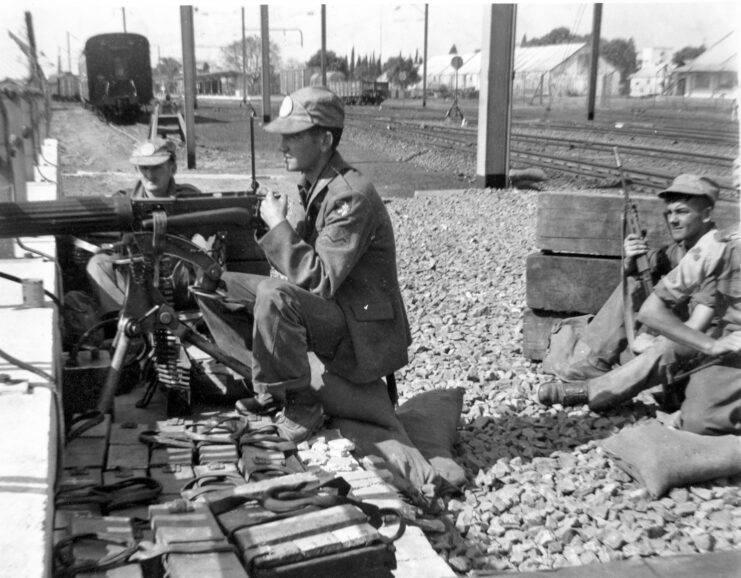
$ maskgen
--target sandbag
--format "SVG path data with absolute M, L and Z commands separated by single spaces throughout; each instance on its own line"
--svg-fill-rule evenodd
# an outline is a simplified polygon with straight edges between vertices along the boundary
M 653 498 L 659 498 L 672 488 L 706 481 L 722 477 L 741 475 L 741 439 L 736 435 L 706 436 L 666 427 L 655 421 L 624 429 L 618 433 L 600 442 L 601 447 L 615 461 L 617 465 L 647 489 Z
M 585 360 L 589 352 L 589 348 L 579 340 L 585 329 L 594 316 L 590 314 L 570 318 L 557 321 L 552 328 L 547 353 L 542 363 L 543 372 L 555 375 L 560 378 L 564 376 L 567 369 L 573 364 Z
M 386 462 L 387 469 L 394 475 L 393 485 L 409 496 L 427 493 L 429 487 L 437 485 L 436 479 L 437 475 L 431 465 L 418 449 L 413 444 L 400 421 L 394 417 L 396 423 L 393 428 L 388 428 L 362 421 L 336 417 L 330 420 L 328 427 L 339 429 L 343 436 L 351 440 L 355 445 L 358 452 L 363 456 L 374 455 L 383 458 Z
M 381 378 L 368 383 L 355 383 L 335 374 L 327 372 L 324 366 L 314 354 L 308 354 L 311 368 L 311 384 L 323 406 L 326 416 L 356 420 L 378 425 L 388 429 L 394 429 L 398 424 L 394 407 L 389 397 L 387 386 Z
M 418 394 L 401 405 L 397 411 L 397 415 L 410 439 L 414 445 L 430 463 L 435 472 L 448 482 L 455 486 L 462 486 L 466 481 L 465 470 L 454 461 L 454 446 L 457 440 L 457 428 L 463 404 L 464 389 L 460 387 L 431 390 Z

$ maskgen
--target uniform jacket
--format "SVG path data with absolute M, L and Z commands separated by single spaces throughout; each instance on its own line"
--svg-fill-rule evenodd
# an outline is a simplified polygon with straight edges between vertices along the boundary
M 305 204 L 305 217 L 298 222 L 295 228 L 285 221 L 269 231 L 258 240 L 272 266 L 295 284 L 321 298 L 334 300 L 342 309 L 345 315 L 350 341 L 341 343 L 333 358 L 322 360 L 331 371 L 353 381 L 368 382 L 391 373 L 408 363 L 408 347 L 411 342 L 411 336 L 397 276 L 396 251 L 392 223 L 382 200 L 373 186 L 335 152 L 310 192 Z
M 737 227 L 724 231 L 712 230 L 705 234 L 670 273 L 664 277 L 655 289 L 656 294 L 669 307 L 690 300 L 696 292 L 705 290 L 709 287 L 715 287 L 714 300 L 715 311 L 721 322 L 721 328 L 724 333 L 741 330 L 741 231 Z

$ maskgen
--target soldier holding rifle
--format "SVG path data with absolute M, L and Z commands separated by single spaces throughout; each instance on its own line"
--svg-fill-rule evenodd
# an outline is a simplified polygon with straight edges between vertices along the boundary
M 643 333 L 634 341 L 632 353 L 637 355 L 622 365 L 616 366 L 628 344 L 627 333 L 633 331 L 633 327 L 626 327 L 622 290 L 619 286 L 587 327 L 574 348 L 575 357 L 567 360 L 549 360 L 560 380 L 542 384 L 538 392 L 539 401 L 544 404 L 576 405 L 586 403 L 595 411 L 607 410 L 628 400 L 644 390 L 667 382 L 667 373 L 675 372 L 691 359 L 697 357 L 697 352 L 665 338 Z M 708 178 L 690 174 L 682 174 L 675 178 L 671 185 L 658 194 L 665 202 L 665 219 L 674 243 L 657 251 L 651 252 L 642 238 L 634 233 L 627 236 L 624 245 L 626 274 L 635 273 L 635 259 L 646 254 L 654 280 L 672 270 L 688 252 L 703 238 L 714 235 L 716 230 L 711 215 L 719 190 L 718 185 Z M 715 304 L 715 286 L 712 277 L 704 277 L 701 284 L 692 288 L 691 299 L 677 301 L 674 316 L 696 331 L 705 331 L 713 321 Z
M 725 232 L 713 231 L 704 236 L 680 262 L 678 266 L 661 281 L 639 311 L 639 321 L 676 343 L 700 352 L 711 359 L 690 375 L 681 409 L 676 424 L 680 428 L 694 433 L 712 435 L 741 434 L 741 233 L 737 226 L 734 231 Z M 716 287 L 716 313 L 719 319 L 718 331 L 710 335 L 681 322 L 672 312 L 673 306 L 690 299 L 696 287 L 704 285 L 710 279 Z

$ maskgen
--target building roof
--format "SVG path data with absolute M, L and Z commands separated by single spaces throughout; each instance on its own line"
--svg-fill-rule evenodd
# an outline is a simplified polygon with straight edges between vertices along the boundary
M 678 68 L 676 72 L 712 72 L 729 71 L 734 72 L 738 70 L 737 64 L 738 54 L 738 49 L 735 32 L 732 31 L 709 48 L 696 58 L 683 66 Z
M 581 50 L 586 46 L 586 43 L 570 43 L 568 44 L 562 44 L 539 46 L 516 47 L 515 54 L 514 70 L 520 73 L 536 72 L 540 73 L 549 72 Z

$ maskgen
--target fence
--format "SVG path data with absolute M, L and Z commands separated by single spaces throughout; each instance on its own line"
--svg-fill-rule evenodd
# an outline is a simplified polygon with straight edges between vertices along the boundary
M 55 188 L 58 181 L 58 164 L 51 154 L 45 155 L 45 141 L 48 136 L 51 110 L 48 96 L 39 89 L 13 81 L 0 82 L 0 202 L 25 202 L 36 196 L 34 189 L 50 186 Z M 12 256 L 12 240 L 0 240 L 0 257 Z

